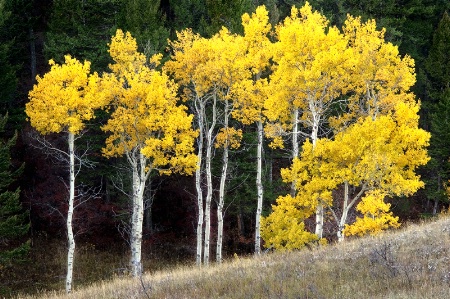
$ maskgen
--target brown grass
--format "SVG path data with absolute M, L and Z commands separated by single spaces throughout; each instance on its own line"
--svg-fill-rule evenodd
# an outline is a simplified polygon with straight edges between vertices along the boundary
M 24 297 L 18 298 L 99 298 L 144 298 L 324 298 L 450 298 L 450 217 L 443 217 L 436 221 L 418 224 L 412 224 L 402 229 L 385 233 L 380 236 L 349 240 L 342 244 L 331 245 L 298 252 L 267 254 L 257 258 L 236 258 L 223 264 L 200 269 L 193 267 L 180 267 L 176 269 L 143 275 L 142 280 L 127 278 L 117 278 L 112 281 L 103 281 L 84 288 L 77 288 L 73 294 L 66 296 L 61 292 L 45 293 L 40 296 Z

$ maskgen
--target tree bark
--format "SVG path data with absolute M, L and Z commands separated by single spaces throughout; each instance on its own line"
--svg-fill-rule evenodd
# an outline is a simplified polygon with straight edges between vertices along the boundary
M 344 182 L 344 198 L 343 209 L 340 221 L 338 225 L 339 225 L 337 234 L 338 240 L 338 242 L 343 242 L 345 237 L 345 236 L 343 232 L 347 217 L 349 208 L 348 209 L 349 193 L 349 189 L 348 182 Z
M 298 140 L 299 130 L 298 126 L 299 114 L 299 110 L 297 107 L 294 112 L 293 119 L 293 125 L 292 146 L 292 160 L 297 157 L 299 156 L 299 147 Z M 295 198 L 296 192 L 296 182 L 294 179 L 291 184 L 291 188 L 290 195 Z
M 346 182 L 344 182 L 344 199 L 341 218 L 339 220 L 334 210 L 330 207 L 329 207 L 335 219 L 338 226 L 338 233 L 337 231 L 338 242 L 342 242 L 345 240 L 345 236 L 343 231 L 348 217 L 348 213 L 350 210 L 355 204 L 360 197 L 364 194 L 367 189 L 367 184 L 365 183 L 361 186 L 361 190 L 353 197 L 351 201 L 350 200 L 349 188 L 349 184 L 346 180 Z
M 262 176 L 262 160 L 263 138 L 263 126 L 262 121 L 258 121 L 257 126 L 258 145 L 257 146 L 257 175 L 256 179 L 257 193 L 257 209 L 256 213 L 255 234 L 255 254 L 260 256 L 261 250 L 261 238 L 260 229 L 261 231 L 260 222 L 262 211 L 263 199 L 263 195 L 264 189 L 263 191 Z
M 317 108 L 313 98 L 311 96 L 309 103 L 309 108 L 311 112 L 312 121 L 311 128 L 312 126 L 311 137 L 312 144 L 314 151 L 317 141 L 318 137 L 318 133 L 320 121 L 320 114 Z M 316 222 L 315 233 L 320 240 L 323 236 L 324 211 L 324 205 L 319 198 L 316 209 Z
M 225 188 L 227 175 L 228 163 L 228 151 L 229 141 L 227 136 L 224 146 L 223 150 L 222 165 L 222 170 L 219 189 L 219 200 L 217 208 L 217 214 L 218 228 L 216 250 L 216 262 L 221 264 L 222 260 L 222 254 L 223 232 L 223 220 L 224 222 L 223 212 L 225 192 Z M 225 100 L 224 115 L 224 125 L 225 129 L 228 129 L 229 113 L 228 100 Z
M 198 220 L 197 225 L 197 243 L 196 262 L 197 266 L 201 266 L 202 259 L 203 237 L 204 206 L 203 205 L 203 193 L 201 185 L 201 181 L 202 169 L 201 170 L 203 155 L 204 119 L 205 108 L 203 103 L 197 100 L 196 107 L 198 127 L 199 130 L 198 145 L 197 168 L 195 174 L 195 183 L 197 195 Z
M 75 243 L 73 231 L 72 222 L 74 207 L 75 188 L 75 184 L 74 145 L 74 134 L 69 132 L 68 135 L 69 157 L 69 182 L 69 200 L 68 204 L 67 225 L 68 246 L 67 263 L 66 289 L 66 293 L 71 293 L 72 287 L 73 270 L 74 260 Z
M 213 95 L 212 120 L 207 134 L 206 155 L 205 163 L 206 165 L 207 191 L 205 206 L 205 229 L 204 252 L 204 264 L 209 266 L 210 244 L 211 217 L 211 205 L 213 189 L 212 182 L 212 173 L 211 164 L 212 156 L 213 136 L 213 132 L 215 127 L 216 121 L 216 105 L 217 99 L 215 94 Z
M 132 167 L 133 190 L 132 199 L 132 205 L 131 228 L 130 240 L 131 256 L 130 260 L 131 272 L 133 277 L 141 277 L 143 268 L 142 265 L 142 256 L 141 252 L 142 246 L 142 236 L 144 208 L 144 202 L 143 198 L 146 180 L 150 171 L 145 171 L 146 163 L 146 158 L 140 153 L 140 149 L 135 149 L 131 155 Z

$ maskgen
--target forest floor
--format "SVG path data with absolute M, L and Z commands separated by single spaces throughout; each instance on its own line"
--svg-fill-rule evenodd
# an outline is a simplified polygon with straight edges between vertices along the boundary
M 103 280 L 101 275 L 97 277 L 98 282 L 87 286 L 82 284 L 79 277 L 75 279 L 75 290 L 68 298 L 202 298 L 435 298 L 450 298 L 450 216 L 441 216 L 440 218 L 416 224 L 406 224 L 403 228 L 386 232 L 380 235 L 348 240 L 340 244 L 333 244 L 294 252 L 270 253 L 257 257 L 236 257 L 219 265 L 200 268 L 184 265 L 148 272 L 140 279 L 134 279 L 117 275 L 112 279 Z M 67 298 L 61 290 L 30 296 L 20 296 L 16 298 Z
M 19 295 L 31 295 L 64 289 L 65 281 L 67 254 L 67 242 L 62 238 L 53 238 L 43 234 L 33 237 L 31 249 L 27 260 L 12 267 L 0 268 L 0 298 L 13 298 Z M 125 241 L 121 240 L 110 242 L 106 245 L 97 246 L 85 241 L 78 241 L 75 253 L 74 274 L 74 285 L 79 288 L 100 281 L 110 281 L 114 279 L 127 276 L 127 269 L 129 257 L 128 248 Z M 180 244 L 172 244 L 168 247 L 163 244 L 144 244 L 143 257 L 144 269 L 150 273 L 192 263 L 192 259 Z

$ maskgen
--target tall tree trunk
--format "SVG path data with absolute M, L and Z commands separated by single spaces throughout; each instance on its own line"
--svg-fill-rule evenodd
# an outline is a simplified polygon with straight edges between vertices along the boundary
M 223 212 L 225 192 L 225 187 L 227 175 L 228 163 L 228 153 L 229 139 L 228 141 L 229 136 L 227 136 L 225 142 L 223 150 L 222 165 L 222 170 L 219 189 L 219 200 L 217 208 L 217 213 L 218 229 L 217 233 L 216 256 L 216 262 L 221 264 L 222 260 L 222 255 L 223 233 Z M 228 100 L 225 100 L 224 115 L 224 128 L 228 130 L 229 117 L 229 113 Z
M 223 159 L 222 171 L 219 190 L 219 201 L 217 207 L 217 219 L 218 225 L 217 232 L 216 255 L 216 262 L 221 264 L 222 260 L 222 255 L 223 233 L 223 226 L 224 222 L 223 217 L 224 219 L 223 210 L 224 204 L 225 182 L 227 173 L 228 161 L 228 148 L 224 148 Z
M 292 160 L 297 157 L 299 156 L 299 142 L 298 140 L 299 130 L 298 126 L 299 126 L 298 120 L 299 122 L 299 109 L 295 109 L 293 117 L 293 125 L 292 146 Z M 296 182 L 294 179 L 291 184 L 291 188 L 290 195 L 295 198 L 296 192 Z
M 207 195 L 205 205 L 205 229 L 204 252 L 204 264 L 209 266 L 210 244 L 211 217 L 211 204 L 213 192 L 211 162 L 212 158 L 213 136 L 213 132 L 215 127 L 216 121 L 216 105 L 217 99 L 215 93 L 213 96 L 212 119 L 207 135 L 207 143 L 205 164 L 206 164 L 207 191 Z
M 74 151 L 74 134 L 69 132 L 68 135 L 69 157 L 69 179 L 70 183 L 69 188 L 69 200 L 68 204 L 67 225 L 68 246 L 67 263 L 66 289 L 66 293 L 70 293 L 72 289 L 73 267 L 74 263 L 74 259 L 75 243 L 73 231 L 72 222 L 74 207 L 75 188 Z
M 198 220 L 197 227 L 197 243 L 196 262 L 197 266 L 201 266 L 202 259 L 203 237 L 204 206 L 203 205 L 203 193 L 201 185 L 202 168 L 201 170 L 203 155 L 203 148 L 204 126 L 204 116 L 205 112 L 204 103 L 197 101 L 196 106 L 197 117 L 199 133 L 198 141 L 198 145 L 197 168 L 195 174 L 195 183 L 197 195 Z
M 345 223 L 346 223 L 349 207 L 348 209 L 349 193 L 349 187 L 348 182 L 344 182 L 344 200 L 342 213 L 341 218 L 338 225 L 339 225 L 337 234 L 338 240 L 338 242 L 343 242 L 345 236 L 343 232 Z
M 260 256 L 261 250 L 261 243 L 260 226 L 260 222 L 262 211 L 263 199 L 263 195 L 262 172 L 262 160 L 263 138 L 263 126 L 262 121 L 257 121 L 257 134 L 258 138 L 257 153 L 257 174 L 256 178 L 257 194 L 257 209 L 256 213 L 255 234 L 255 254 Z
M 130 239 L 131 255 L 130 262 L 132 277 L 140 277 L 142 273 L 142 256 L 141 252 L 142 248 L 142 234 L 143 226 L 144 204 L 143 198 L 146 180 L 150 171 L 145 171 L 146 163 L 146 158 L 141 154 L 139 149 L 135 149 L 131 159 L 133 163 L 132 168 L 133 185 L 132 204 L 131 229 Z
M 317 110 L 312 96 L 309 103 L 309 107 L 312 115 L 312 123 L 311 139 L 314 151 L 317 142 L 320 119 L 320 114 Z M 323 236 L 324 211 L 324 207 L 322 202 L 319 198 L 316 209 L 316 222 L 315 233 L 320 240 Z
M 324 209 L 323 204 L 319 201 L 316 208 L 316 224 L 315 233 L 318 237 L 320 240 L 323 236 L 323 232 L 324 214 Z
M 151 180 L 146 184 L 147 188 L 145 192 L 146 196 L 146 199 L 144 205 L 145 212 L 144 215 L 144 220 L 146 232 L 147 232 L 152 235 L 153 231 L 152 210 L 153 201 L 154 195 L 153 191 L 151 187 L 152 181 L 151 183 Z
M 334 210 L 330 207 L 329 207 L 335 219 L 338 226 L 337 236 L 338 238 L 338 242 L 342 242 L 346 239 L 343 231 L 348 217 L 348 213 L 350 210 L 360 198 L 367 190 L 367 185 L 365 182 L 361 187 L 361 189 L 350 201 L 349 184 L 346 180 L 344 183 L 344 198 L 342 210 L 342 214 L 339 220 Z

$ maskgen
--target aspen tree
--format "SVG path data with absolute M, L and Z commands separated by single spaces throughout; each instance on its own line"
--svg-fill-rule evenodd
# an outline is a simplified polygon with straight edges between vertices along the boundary
M 198 267 L 202 264 L 203 248 L 204 201 L 202 185 L 203 159 L 205 145 L 206 111 L 206 104 L 209 99 L 209 96 L 206 90 L 194 75 L 194 70 L 198 67 L 200 67 L 201 57 L 196 55 L 197 47 L 201 46 L 201 39 L 199 35 L 192 32 L 192 30 L 187 29 L 177 33 L 177 40 L 169 42 L 173 53 L 172 59 L 164 65 L 164 69 L 175 76 L 179 83 L 186 86 L 183 91 L 184 101 L 192 99 L 192 106 L 196 116 L 195 121 L 199 134 L 197 138 L 197 159 L 195 175 L 195 184 L 197 196 L 197 204 L 198 214 L 196 236 L 197 234 L 196 253 L 196 263 Z
M 223 147 L 222 168 L 219 191 L 218 210 L 218 236 L 216 261 L 221 262 L 221 251 L 223 222 L 223 209 L 228 163 L 228 151 L 231 144 L 238 145 L 236 137 L 242 134 L 229 126 L 229 120 L 233 107 L 230 91 L 234 83 L 241 81 L 245 78 L 248 71 L 244 62 L 245 44 L 242 37 L 231 33 L 224 27 L 220 32 L 209 39 L 199 37 L 188 30 L 178 33 L 178 40 L 171 43 L 174 54 L 171 61 L 165 63 L 165 68 L 184 86 L 187 99 L 192 100 L 196 113 L 197 124 L 201 135 L 198 140 L 199 152 L 198 166 L 203 166 L 200 157 L 203 153 L 199 150 L 205 150 L 204 168 L 206 179 L 206 197 L 203 203 L 202 189 L 200 185 L 202 174 L 199 169 L 196 175 L 196 183 L 199 218 L 197 229 L 197 264 L 201 265 L 201 247 L 203 242 L 203 263 L 208 265 L 210 252 L 211 206 L 213 195 L 213 181 L 211 164 L 213 156 L 213 146 Z M 202 238 L 202 228 L 204 224 L 204 242 Z M 203 213 L 204 219 L 200 219 Z
M 29 93 L 30 102 L 26 104 L 26 113 L 32 126 L 40 133 L 44 135 L 64 132 L 68 137 L 68 150 L 63 154 L 68 158 L 69 170 L 69 193 L 67 219 L 68 253 L 67 263 L 66 292 L 70 293 L 72 289 L 72 281 L 74 260 L 75 242 L 72 223 L 75 195 L 75 177 L 79 170 L 75 170 L 76 163 L 75 148 L 75 138 L 84 129 L 85 123 L 94 117 L 94 110 L 107 104 L 97 97 L 99 76 L 95 73 L 90 75 L 90 63 L 86 61 L 82 63 L 66 54 L 64 64 L 59 65 L 50 59 L 51 70 L 42 77 L 37 76 L 37 83 Z
M 314 147 L 322 130 L 326 130 L 325 125 L 332 106 L 336 104 L 341 94 L 346 92 L 348 85 L 348 66 L 351 52 L 347 49 L 347 43 L 343 36 L 337 28 L 328 26 L 328 20 L 318 12 L 313 12 L 312 8 L 307 2 L 300 10 L 292 6 L 291 15 L 276 27 L 276 36 L 277 40 L 274 45 L 273 59 L 274 63 L 273 72 L 270 78 L 271 94 L 265 104 L 265 113 L 269 120 L 278 122 L 284 130 L 291 130 L 292 140 L 292 159 L 299 156 L 299 136 L 310 138 Z M 324 205 L 320 199 L 316 205 L 316 228 L 315 232 L 321 239 L 323 230 Z M 291 196 L 295 196 L 295 181 L 291 188 Z
M 250 77 L 235 83 L 232 90 L 233 96 L 233 103 L 236 108 L 233 112 L 233 117 L 239 120 L 245 125 L 256 124 L 257 128 L 257 161 L 256 166 L 257 174 L 256 178 L 257 198 L 257 203 L 255 227 L 255 254 L 260 254 L 261 250 L 260 221 L 262 210 L 264 190 L 262 180 L 262 150 L 263 152 L 264 123 L 265 119 L 263 113 L 264 103 L 267 97 L 267 80 L 261 77 L 262 73 L 269 67 L 269 63 L 271 56 L 271 43 L 268 37 L 271 30 L 271 26 L 269 22 L 268 12 L 264 6 L 259 6 L 252 15 L 244 14 L 242 17 L 242 23 L 244 27 L 244 40 L 246 44 L 246 60 L 247 68 L 251 69 Z
M 115 63 L 110 65 L 113 74 L 105 74 L 102 79 L 102 87 L 105 92 L 105 96 L 111 103 L 112 114 L 106 125 L 101 128 L 109 133 L 103 153 L 106 157 L 125 156 L 129 164 L 132 174 L 132 192 L 131 197 L 132 207 L 130 241 L 131 251 L 130 263 L 132 275 L 136 277 L 142 274 L 141 250 L 144 203 L 143 197 L 147 181 L 153 170 L 166 175 L 179 172 L 179 173 L 191 174 L 195 171 L 197 156 L 192 153 L 194 149 L 194 143 L 197 133 L 192 127 L 193 116 L 187 114 L 185 105 L 177 105 L 177 86 L 165 73 L 158 71 L 151 67 L 159 64 L 162 55 L 155 55 L 147 62 L 145 56 L 137 51 L 137 45 L 135 39 L 128 33 L 117 30 L 116 34 L 111 41 L 109 52 Z

